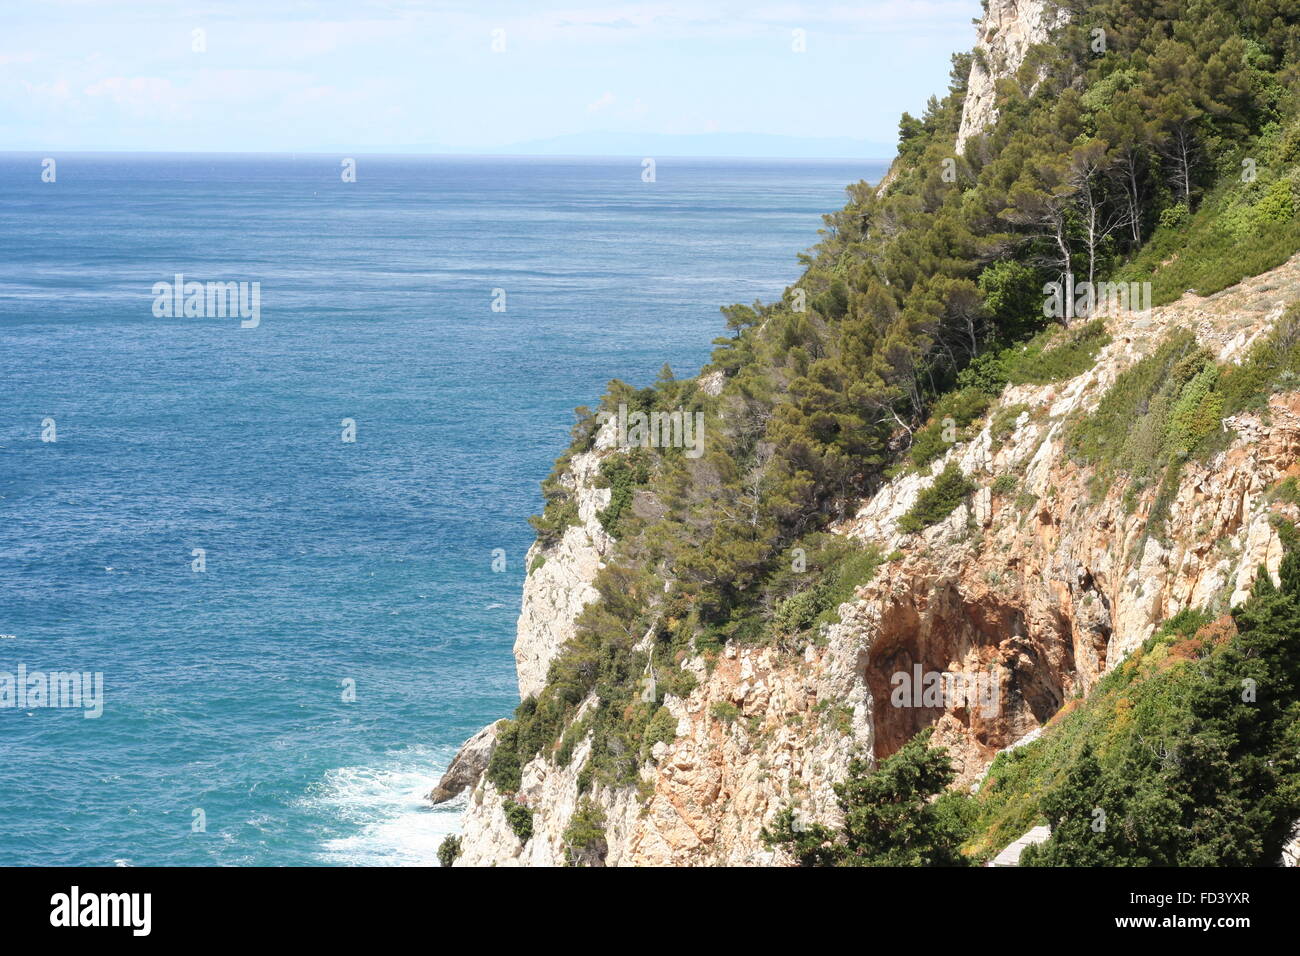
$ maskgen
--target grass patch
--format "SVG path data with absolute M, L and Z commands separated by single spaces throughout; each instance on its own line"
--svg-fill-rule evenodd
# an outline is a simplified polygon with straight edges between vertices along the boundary
M 912 465 L 919 469 L 944 455 L 954 444 L 967 438 L 970 425 L 983 415 L 996 396 L 975 387 L 967 387 L 945 394 L 934 404 L 929 422 L 915 433 L 908 455 Z
M 737 706 L 729 701 L 720 701 L 714 703 L 711 709 L 711 713 L 714 719 L 727 725 L 733 724 L 739 717 L 741 712 Z
M 1169 215 L 1130 264 L 1120 271 L 1115 281 L 1151 281 L 1153 302 L 1156 306 L 1174 301 L 1189 289 L 1204 297 L 1279 266 L 1300 250 L 1300 221 L 1295 217 L 1296 205 L 1290 179 L 1262 179 L 1247 185 L 1232 177 L 1207 197 L 1198 210 L 1184 221 L 1181 215 Z
M 1112 340 L 1100 319 L 1071 328 L 1052 327 L 1036 335 L 1023 345 L 1010 347 L 1000 354 L 999 359 L 1006 381 L 1011 385 L 1032 384 L 1040 385 L 1073 378 L 1088 371 L 1095 365 L 1097 352 Z

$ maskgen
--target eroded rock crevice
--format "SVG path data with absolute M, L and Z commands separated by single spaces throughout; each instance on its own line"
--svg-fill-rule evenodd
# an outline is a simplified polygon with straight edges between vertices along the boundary
M 961 764 L 982 762 L 1052 716 L 1062 705 L 1075 685 L 1074 641 L 1069 621 L 1058 621 L 1050 628 L 1031 628 L 1023 605 L 990 593 L 968 596 L 956 581 L 948 579 L 919 592 L 924 598 L 897 602 L 884 611 L 859 678 L 870 688 L 874 734 L 874 753 L 878 760 L 888 757 L 924 728 L 942 723 L 946 738 L 957 734 L 965 740 Z

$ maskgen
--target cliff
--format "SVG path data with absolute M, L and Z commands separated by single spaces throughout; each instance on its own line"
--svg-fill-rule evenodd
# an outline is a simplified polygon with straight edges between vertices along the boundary
M 908 473 L 886 484 L 835 530 L 894 555 L 839 613 L 820 647 L 811 643 L 797 653 L 730 645 L 712 666 L 701 656 L 683 661 L 701 680 L 689 697 L 665 701 L 677 721 L 675 740 L 657 747 L 642 769 L 642 790 L 596 788 L 591 799 L 606 817 L 607 865 L 751 865 L 783 862 L 758 836 L 782 807 L 793 804 L 807 821 L 837 822 L 832 784 L 843 777 L 855 748 L 887 756 L 928 722 L 936 726 L 935 741 L 950 749 L 962 785 L 976 784 L 997 752 L 1035 730 L 1150 636 L 1160 622 L 1186 608 L 1235 605 L 1245 598 L 1258 565 L 1276 573 L 1283 551 L 1270 515 L 1300 516 L 1267 493 L 1279 480 L 1300 473 L 1300 392 L 1275 395 L 1267 413 L 1245 415 L 1226 423 L 1237 437 L 1208 463 L 1189 463 L 1179 480 L 1163 538 L 1148 534 L 1156 487 L 1127 502 L 1118 487 L 1098 497 L 1063 447 L 1066 422 L 1094 407 L 1114 381 L 1178 329 L 1194 330 L 1197 341 L 1224 362 L 1239 360 L 1291 302 L 1300 301 L 1300 256 L 1279 268 L 1206 299 L 1190 295 L 1139 320 L 1127 315 L 1106 320 L 1111 337 L 1089 371 L 1063 382 L 1008 387 L 986 417 L 987 424 L 921 473 Z M 526 766 L 518 796 L 533 812 L 534 836 L 521 845 L 503 811 L 503 795 L 483 780 L 468 798 L 460 865 L 563 865 L 565 831 L 579 802 L 579 776 L 591 742 L 583 741 L 564 768 L 539 755 Z M 953 706 L 940 712 L 889 707 L 888 676 L 919 661 L 926 671 L 996 671 L 1004 704 L 993 717 Z M 946 519 L 916 535 L 899 530 L 898 520 L 950 461 L 980 487 Z M 554 654 L 553 640 L 571 631 L 572 619 L 539 621 L 526 596 L 519 634 L 530 664 Z M 551 580 L 573 580 L 578 594 L 588 594 L 590 564 L 555 553 L 543 566 L 573 560 Z M 577 609 L 578 599 L 555 595 L 548 606 Z M 994 435 L 995 423 L 1011 414 L 1011 432 Z M 736 708 L 735 719 L 718 718 L 719 704 Z
M 1171 348 L 1209 375 L 1241 366 L 1300 302 L 1300 257 L 1259 255 L 1256 275 L 1203 296 L 1192 292 L 1151 310 L 1105 313 L 1089 347 L 1077 327 L 1047 340 L 1046 349 L 1078 350 L 1084 358 L 1006 386 L 964 426 L 944 427 L 943 448 L 919 466 L 910 456 L 925 420 L 898 419 L 878 476 L 821 511 L 838 515 L 825 530 L 880 560 L 817 627 L 777 627 L 781 602 L 809 594 L 773 586 L 751 598 L 765 616 L 761 639 L 710 644 L 718 628 L 697 627 L 699 591 L 652 606 L 654 624 L 620 619 L 606 645 L 592 637 L 588 673 L 630 648 L 663 685 L 639 699 L 620 696 L 615 707 L 590 679 L 562 705 L 544 698 L 552 663 L 583 634 L 583 610 L 617 593 L 596 588 L 623 548 L 655 567 L 655 595 L 671 595 L 676 571 L 655 542 L 614 540 L 601 519 L 612 498 L 602 466 L 623 452 L 608 425 L 570 459 L 557 480 L 575 511 L 567 527 L 532 546 L 515 651 L 524 716 L 545 706 L 560 737 L 504 751 L 520 758 L 505 776 L 487 770 L 504 721 L 473 738 L 434 794 L 442 800 L 465 790 L 463 832 L 455 865 L 784 865 L 793 860 L 762 837 L 784 809 L 793 808 L 799 825 L 842 823 L 834 784 L 847 778 L 855 755 L 883 761 L 928 727 L 951 758 L 959 790 L 980 789 L 995 757 L 1044 733 L 1172 618 L 1192 610 L 1220 618 L 1247 599 L 1261 567 L 1277 582 L 1284 551 L 1281 529 L 1300 518 L 1294 496 L 1277 493 L 1282 483 L 1300 475 L 1300 380 L 1258 391 L 1258 400 L 1209 423 L 1219 440 L 1210 453 L 1183 452 L 1161 477 L 1119 481 L 1078 451 L 1079 428 L 1137 427 L 1151 395 L 1119 426 L 1097 418 L 1106 398 Z M 936 156 L 991 152 L 999 127 L 999 83 L 1024 108 L 1047 75 L 1031 58 L 1067 17 L 1044 0 L 989 0 L 966 85 L 918 124 L 930 138 L 926 163 L 898 161 L 878 190 L 862 190 L 831 225 L 851 236 L 832 248 L 820 288 L 810 289 L 814 319 L 779 311 L 738 313 L 740 327 L 801 345 L 780 350 L 781 361 L 807 369 L 810 352 L 827 348 L 818 333 L 863 316 L 873 341 L 898 314 L 891 281 L 909 281 L 907 269 L 884 270 L 892 241 L 920 222 L 955 231 L 956 208 L 979 222 L 979 172 L 990 156 L 969 156 L 973 181 L 957 187 L 949 208 Z M 890 700 L 895 677 L 912 672 L 989 675 L 994 708 L 959 700 L 903 707 Z M 1050 211 L 1075 187 L 1030 179 L 1011 192 L 1023 205 L 987 217 L 990 240 L 978 268 L 1015 245 L 1008 233 L 1030 208 Z M 753 379 L 711 409 L 722 430 L 761 432 L 776 404 L 759 410 Z M 956 479 L 964 490 L 949 512 L 921 528 L 913 516 L 943 481 Z M 700 498 L 719 497 L 724 479 L 706 469 L 676 473 L 704 487 L 678 521 L 704 528 Z M 943 289 L 945 318 L 970 319 L 975 286 L 964 273 Z M 640 707 L 634 738 L 601 737 L 596 716 L 613 711 L 629 725 Z M 727 375 L 715 367 L 698 384 L 705 396 L 723 394 Z M 1190 213 L 1185 205 L 1146 213 L 1176 229 Z M 1077 63 L 1060 81 L 1077 102 L 1085 79 Z M 1005 864 L 1047 833 L 1024 826 L 1032 838 L 997 858 Z M 921 288 L 909 317 L 926 309 L 940 293 Z M 640 490 L 662 516 L 669 491 Z M 1202 254 L 1174 247 L 1159 268 Z M 1239 215 L 1254 194 L 1217 200 Z M 867 371 L 888 376 L 899 347 Z M 634 770 L 620 777 L 607 771 L 611 753 Z M 757 442 L 745 452 L 770 463 L 771 444 Z M 796 377 L 783 367 L 772 378 L 778 393 Z M 996 830 L 992 856 L 1019 835 Z M 654 642 L 666 629 L 689 640 Z M 748 361 L 758 349 L 737 333 Z M 1283 858 L 1296 860 L 1295 838 Z M 1005 169 L 989 180 L 1011 182 Z
M 598 431 L 591 450 L 575 455 L 559 480 L 576 501 L 578 521 L 565 529 L 559 541 L 548 545 L 539 540 L 529 549 L 526 558 L 527 573 L 514 651 L 521 700 L 539 692 L 544 685 L 549 665 L 559 649 L 573 637 L 574 622 L 583 607 L 598 596 L 592 585 L 603 558 L 614 542 L 600 524 L 598 513 L 609 505 L 610 489 L 597 487 L 600 462 L 613 452 L 617 436 L 612 422 Z

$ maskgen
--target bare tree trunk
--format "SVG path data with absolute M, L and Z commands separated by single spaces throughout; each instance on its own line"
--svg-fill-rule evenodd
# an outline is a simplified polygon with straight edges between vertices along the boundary
M 1181 192 L 1182 201 L 1190 208 L 1190 169 L 1193 146 L 1190 133 L 1186 128 L 1180 126 L 1174 133 L 1175 158 L 1178 164 L 1178 168 L 1175 176 L 1176 182 Z
M 1127 164 L 1128 170 L 1128 187 L 1126 194 L 1129 210 L 1128 215 L 1132 238 L 1135 245 L 1140 245 L 1142 240 L 1141 231 L 1140 193 L 1137 177 L 1137 160 L 1135 156 L 1130 156 Z

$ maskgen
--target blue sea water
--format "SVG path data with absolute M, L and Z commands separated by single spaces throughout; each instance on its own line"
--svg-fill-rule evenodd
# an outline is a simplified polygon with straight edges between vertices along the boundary
M 0 670 L 102 672 L 105 710 L 97 720 L 71 709 L 0 708 L 0 865 L 431 864 L 443 836 L 457 827 L 457 804 L 431 810 L 422 800 L 464 738 L 518 703 L 511 648 L 539 483 L 566 442 L 574 405 L 594 403 L 612 376 L 647 385 L 664 363 L 692 375 L 723 328 L 719 305 L 773 298 L 800 272 L 795 255 L 816 242 L 821 213 L 842 205 L 845 184 L 882 175 L 882 163 L 659 159 L 655 183 L 642 182 L 640 160 L 359 157 L 357 183 L 343 183 L 336 156 L 56 155 L 56 182 L 41 182 L 41 155 L 0 154 Z M 234 318 L 154 317 L 152 286 L 179 273 L 190 279 L 261 282 L 261 325 L 247 330 Z M 493 289 L 505 290 L 506 312 L 492 311 Z M 347 418 L 356 421 L 356 442 L 341 440 Z M 206 570 L 193 571 L 194 549 L 204 549 Z M 493 571 L 494 549 L 505 552 L 505 571 Z

